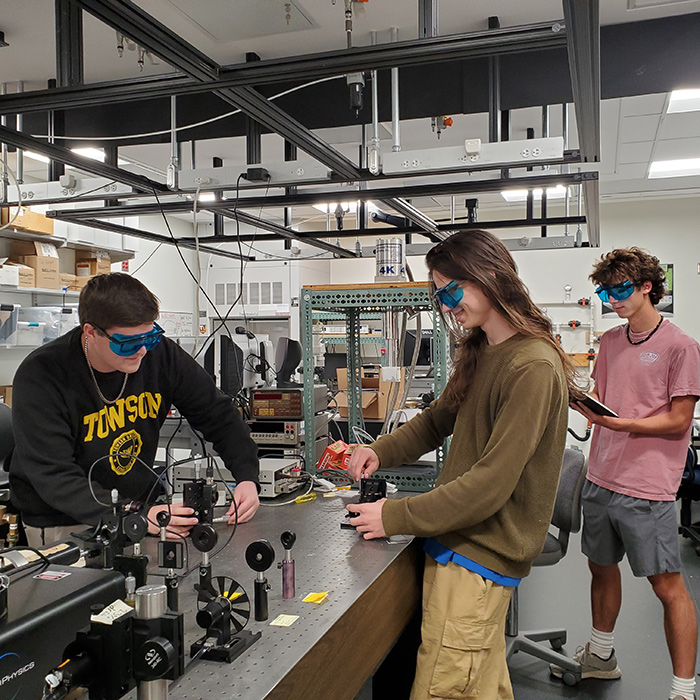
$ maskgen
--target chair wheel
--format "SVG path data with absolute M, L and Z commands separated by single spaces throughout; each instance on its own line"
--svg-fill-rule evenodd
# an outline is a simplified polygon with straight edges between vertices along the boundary
M 550 644 L 552 648 L 553 649 L 557 651 L 561 650 L 563 646 L 566 641 L 566 638 L 562 638 L 558 637 L 560 638 L 554 638 L 550 640 Z
M 578 675 L 572 672 L 565 671 L 562 676 L 562 680 L 565 685 L 570 686 L 575 686 L 580 679 Z

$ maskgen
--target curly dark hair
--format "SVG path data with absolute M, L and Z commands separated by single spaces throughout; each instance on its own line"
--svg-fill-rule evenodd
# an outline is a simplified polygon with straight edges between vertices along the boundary
M 596 285 L 608 286 L 627 280 L 632 281 L 635 287 L 639 289 L 647 280 L 653 285 L 648 297 L 654 306 L 662 299 L 666 291 L 666 275 L 657 258 L 646 251 L 637 247 L 622 249 L 615 249 L 602 256 L 595 266 L 589 278 Z

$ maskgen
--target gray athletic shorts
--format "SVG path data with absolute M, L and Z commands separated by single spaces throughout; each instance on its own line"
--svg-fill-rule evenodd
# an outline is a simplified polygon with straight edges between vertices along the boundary
M 676 510 L 674 501 L 654 501 L 626 496 L 606 489 L 586 480 L 583 487 L 582 500 L 584 521 L 582 539 L 582 551 L 592 562 L 602 566 L 612 565 L 621 561 L 626 552 L 633 574 L 638 577 L 645 577 L 666 572 L 677 572 L 681 570 L 680 550 Z

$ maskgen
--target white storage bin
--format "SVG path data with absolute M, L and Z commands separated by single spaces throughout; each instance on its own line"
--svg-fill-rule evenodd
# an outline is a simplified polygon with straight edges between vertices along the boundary
M 20 304 L 0 304 L 0 346 L 17 345 L 17 327 Z
M 46 324 L 42 322 L 17 321 L 17 345 L 22 346 L 37 347 L 43 344 Z
M 77 309 L 73 308 L 53 306 L 43 306 L 39 307 L 24 307 L 20 309 L 19 316 L 19 321 L 43 324 L 44 332 L 44 337 L 42 342 L 48 342 L 59 337 L 78 325 L 78 316 Z

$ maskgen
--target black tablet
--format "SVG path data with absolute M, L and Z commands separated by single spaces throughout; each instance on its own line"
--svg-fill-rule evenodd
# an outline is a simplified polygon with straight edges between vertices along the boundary
M 618 414 L 613 411 L 598 400 L 589 395 L 586 395 L 580 402 L 593 412 L 599 415 L 614 417 L 618 417 Z

